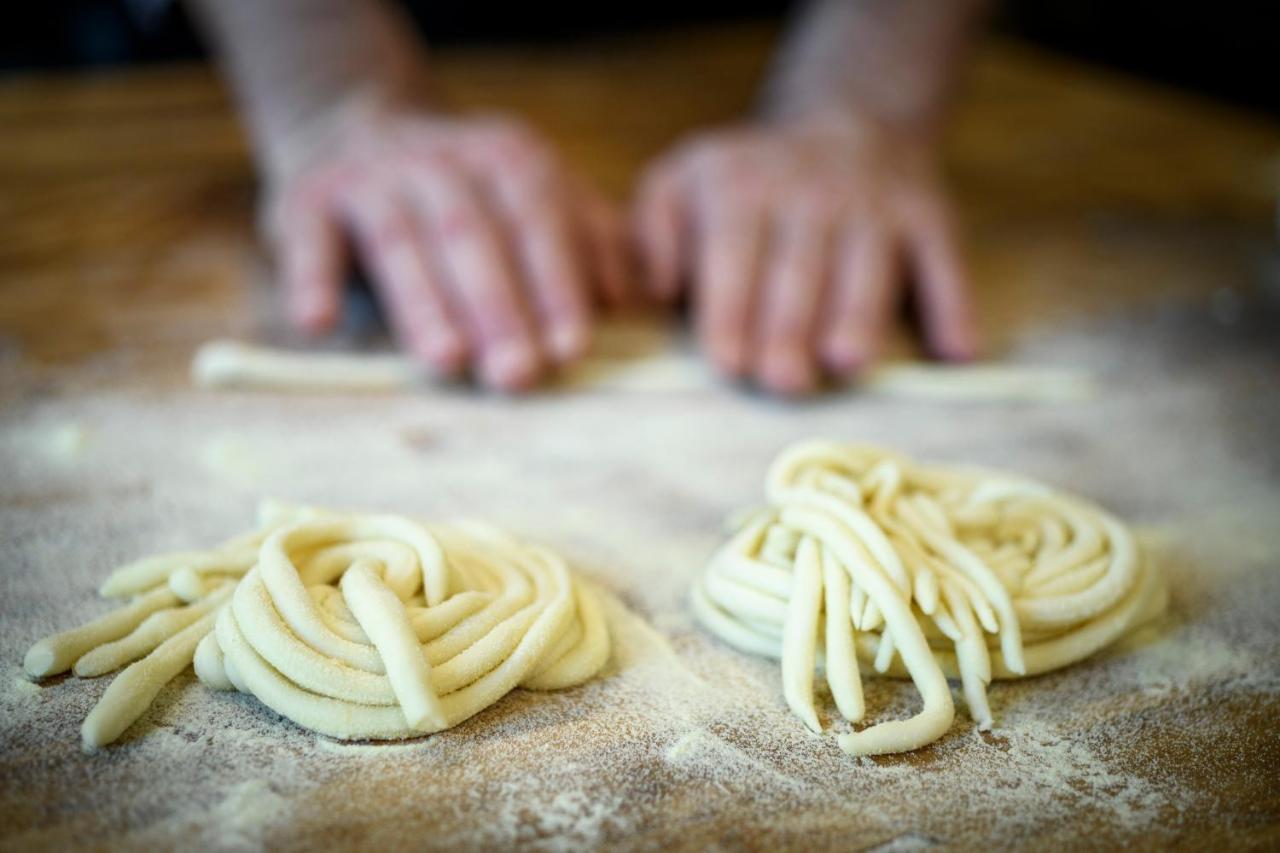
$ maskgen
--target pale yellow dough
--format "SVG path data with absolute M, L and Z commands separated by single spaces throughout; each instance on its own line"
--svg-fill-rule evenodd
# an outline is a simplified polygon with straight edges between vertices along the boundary
M 947 677 L 959 679 L 970 715 L 983 730 L 993 723 L 985 692 L 992 679 L 1029 676 L 1066 666 L 1096 652 L 1165 608 L 1163 578 L 1142 556 L 1128 527 L 1094 505 L 1015 475 L 977 469 L 926 466 L 880 448 L 812 441 L 789 447 L 774 461 L 767 478 L 768 507 L 750 515 L 712 560 L 693 588 L 692 601 L 697 618 L 711 631 L 742 651 L 781 659 L 783 694 L 795 714 L 813 731 L 822 731 L 813 698 L 813 670 L 820 659 L 838 712 L 855 724 L 865 717 L 858 658 L 878 672 L 913 679 L 924 705 L 911 719 L 882 722 L 837 738 L 846 753 L 865 755 L 913 750 L 940 738 L 953 723 L 954 709 Z
M 598 598 L 557 555 L 475 522 L 429 525 L 402 516 L 336 512 L 264 501 L 260 529 L 214 549 L 152 556 L 116 570 L 102 586 L 103 595 L 133 598 L 126 606 L 82 627 L 36 642 L 23 663 L 30 678 L 44 678 L 73 668 L 81 676 L 97 675 L 127 664 L 85 720 L 81 733 L 87 749 L 116 740 L 148 707 L 165 684 L 194 662 L 198 678 L 212 689 L 245 691 L 301 726 L 339 739 L 400 739 L 440 731 L 473 716 L 516 687 L 543 690 L 567 688 L 593 678 L 610 655 L 610 639 Z
M 200 346 L 192 362 L 192 380 L 201 388 L 346 393 L 403 391 L 425 386 L 429 375 L 408 358 L 392 354 L 299 352 L 218 339 Z M 875 367 L 857 382 L 856 389 L 882 396 L 945 402 L 1019 402 L 1068 403 L 1090 398 L 1097 390 L 1090 374 L 1079 369 L 997 364 L 949 365 L 900 361 Z M 665 352 L 619 357 L 591 356 L 568 370 L 561 380 L 566 385 L 592 389 L 649 393 L 697 392 L 712 389 L 720 382 L 697 355 L 668 348 Z

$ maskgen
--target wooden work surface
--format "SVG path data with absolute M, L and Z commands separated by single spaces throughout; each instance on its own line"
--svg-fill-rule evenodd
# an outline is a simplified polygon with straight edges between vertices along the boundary
M 1280 126 L 996 42 L 981 46 L 948 146 L 990 350 L 1016 360 L 1082 365 L 1104 380 L 1100 400 L 1061 407 L 838 398 L 789 407 L 723 388 L 703 396 L 552 394 L 517 402 L 470 394 L 330 400 L 197 392 L 186 387 L 191 350 L 207 338 L 262 332 L 266 275 L 252 229 L 255 180 L 224 90 L 207 68 L 186 66 L 97 75 L 16 78 L 0 83 L 0 658 L 6 690 L 0 727 L 0 845 L 209 843 L 458 845 L 521 842 L 663 846 L 951 844 L 1280 844 L 1280 644 L 1280 538 L 1278 281 L 1274 213 L 1280 176 Z M 224 732 L 216 698 L 187 683 L 105 756 L 80 755 L 75 724 L 102 687 L 68 681 L 33 692 L 19 684 L 19 660 L 31 640 L 91 613 L 92 588 L 114 562 L 150 551 L 216 541 L 248 526 L 260 494 L 435 514 L 487 515 L 565 549 L 669 641 L 673 659 L 713 687 L 719 677 L 755 685 L 756 718 L 722 708 L 719 729 L 691 710 L 689 731 L 711 731 L 751 778 L 717 779 L 689 769 L 653 721 L 668 712 L 609 714 L 640 659 L 624 641 L 616 674 L 578 696 L 512 697 L 404 760 L 320 751 L 314 739 L 244 701 Z M 718 541 L 722 514 L 757 499 L 765 464 L 785 441 L 813 434 L 887 442 L 923 456 L 1013 466 L 1092 496 L 1140 525 L 1158 528 L 1179 569 L 1173 616 L 1152 643 L 1185 678 L 1156 673 L 1151 647 L 994 692 L 997 715 L 1016 734 L 1051 720 L 1063 775 L 1033 749 L 1038 789 L 1009 793 L 1022 754 L 1008 745 L 991 790 L 979 779 L 964 812 L 952 792 L 974 737 L 962 711 L 949 738 L 913 757 L 842 763 L 832 740 L 792 735 L 771 664 L 746 660 L 703 637 L 684 610 L 683 584 Z M 749 27 L 535 50 L 443 52 L 438 71 L 458 105 L 518 111 L 549 134 L 571 160 L 621 198 L 640 164 L 688 130 L 734 118 L 748 105 L 774 34 Z M 902 804 L 860 807 L 868 774 L 889 771 L 876 796 L 903 789 Z M 250 822 L 243 791 L 260 791 L 274 809 Z M 514 781 L 503 772 L 544 780 L 560 794 Z M 847 792 L 834 810 L 819 792 Z M 167 732 L 171 749 L 148 752 Z

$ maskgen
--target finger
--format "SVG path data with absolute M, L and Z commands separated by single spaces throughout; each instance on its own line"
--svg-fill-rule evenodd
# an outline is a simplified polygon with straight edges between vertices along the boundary
M 759 353 L 756 363 L 756 375 L 762 385 L 775 393 L 791 395 L 812 391 L 817 383 L 816 355 L 818 347 L 817 321 L 820 302 L 829 277 L 827 265 L 829 225 L 825 218 L 808 211 L 793 211 L 777 224 L 778 235 L 771 244 L 772 250 L 765 275 L 756 322 Z
M 641 184 L 633 218 L 633 235 L 644 272 L 643 279 L 646 290 L 651 297 L 668 302 L 677 295 L 681 284 L 682 260 L 685 256 L 682 237 L 688 230 L 688 218 L 684 185 L 679 172 L 674 166 L 661 163 L 649 170 Z
M 423 232 L 409 208 L 400 201 L 389 187 L 372 186 L 352 193 L 347 203 L 348 219 L 362 258 L 373 279 L 373 284 L 387 310 L 395 333 L 406 349 L 444 375 L 454 375 L 464 368 L 467 355 L 465 335 L 455 316 L 439 277 L 426 256 Z
M 415 172 L 408 177 L 414 189 L 414 197 L 424 205 L 431 229 L 433 249 L 439 253 L 449 289 L 470 332 L 471 341 L 478 351 L 480 374 L 485 384 L 508 391 L 530 387 L 539 377 L 542 367 L 539 351 L 509 251 L 504 244 L 500 224 L 480 193 L 464 178 L 443 168 Z
M 969 282 L 956 242 L 950 216 L 939 206 L 933 203 L 919 207 L 906 221 L 908 248 L 915 270 L 915 283 L 926 341 L 931 351 L 939 357 L 950 360 L 969 360 L 977 355 L 978 341 Z
M 820 350 L 824 367 L 834 375 L 847 378 L 864 368 L 875 358 L 887 327 L 891 320 L 897 273 L 896 254 L 886 231 L 877 224 L 863 224 L 846 228 L 837 247 L 836 274 Z
M 496 194 L 501 199 L 506 219 L 506 229 L 517 255 L 534 312 L 541 321 L 539 327 L 544 348 L 558 362 L 566 362 L 581 356 L 588 348 L 590 312 L 587 294 L 585 265 L 574 236 L 566 204 L 551 187 L 526 184 L 499 180 Z
M 345 261 L 341 229 L 328 209 L 316 201 L 287 205 L 278 224 L 277 235 L 277 248 L 287 313 L 295 327 L 310 333 L 321 333 L 333 327 L 340 315 L 340 298 Z
M 593 192 L 586 191 L 580 206 L 580 232 L 585 251 L 590 259 L 597 292 L 604 304 L 610 307 L 619 307 L 633 301 L 632 279 L 625 228 L 622 217 L 613 205 Z
M 743 376 L 747 370 L 753 330 L 751 321 L 763 242 L 766 238 L 763 213 L 757 205 L 722 198 L 709 204 L 699 230 L 700 247 L 697 258 L 696 307 L 698 333 L 712 360 L 720 369 L 733 376 Z

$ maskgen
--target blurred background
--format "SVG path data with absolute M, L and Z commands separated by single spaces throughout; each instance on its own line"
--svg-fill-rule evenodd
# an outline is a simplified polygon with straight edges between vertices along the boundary
M 1276 59 L 1280 54 L 1280 34 L 1271 5 L 1243 0 L 1221 0 L 1212 4 L 1131 0 L 1121 3 L 1098 0 L 1004 0 L 993 5 L 992 30 L 1062 54 L 1280 116 L 1280 85 L 1276 85 Z M 10 73 L 38 69 L 164 62 L 201 56 L 205 52 L 182 4 L 163 0 L 64 0 L 54 3 L 13 3 L 5 11 L 6 25 L 0 29 L 0 70 Z M 760 0 L 681 2 L 672 0 L 628 4 L 566 4 L 558 11 L 543 4 L 502 4 L 499 15 L 489 3 L 406 3 L 434 43 L 479 43 L 512 40 L 552 40 L 739 19 L 782 19 L 793 4 Z
M 985 34 L 975 42 L 947 135 L 944 158 L 962 224 L 982 332 L 991 354 L 1011 356 L 1079 320 L 1153 310 L 1209 317 L 1233 343 L 1273 339 L 1280 294 L 1277 194 L 1280 182 L 1280 86 L 1275 85 L 1280 36 L 1263 4 L 1226 0 L 1213 4 L 1039 0 L 992 2 Z M 183 3 L 169 0 L 63 0 L 7 5 L 0 36 L 0 349 L 48 366 L 126 352 L 129 366 L 112 376 L 147 384 L 162 375 L 182 384 L 193 344 L 220 335 L 286 341 L 276 290 L 255 227 L 255 201 L 260 187 L 230 95 Z M 794 4 L 764 0 L 657 1 L 548 10 L 546 4 L 405 3 L 426 33 L 447 100 L 466 110 L 498 110 L 523 117 L 551 139 L 564 158 L 619 201 L 629 198 L 638 171 L 684 135 L 735 121 L 751 109 Z M 1188 342 L 1178 364 L 1202 358 L 1205 347 Z M 910 353 L 909 329 L 892 353 Z

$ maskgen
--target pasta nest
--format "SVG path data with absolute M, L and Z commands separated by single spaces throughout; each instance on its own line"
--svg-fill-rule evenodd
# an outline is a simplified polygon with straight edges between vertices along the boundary
M 38 642 L 26 655 L 27 674 L 40 678 L 73 667 L 77 675 L 95 676 L 128 664 L 85 720 L 82 732 L 86 746 L 97 747 L 115 740 L 145 710 L 164 685 L 194 661 L 196 674 L 209 688 L 245 691 L 301 726 L 338 739 L 396 739 L 424 735 L 457 725 L 514 689 L 555 690 L 579 684 L 596 675 L 610 655 L 610 639 L 597 593 L 573 575 L 561 557 L 475 521 L 430 526 L 402 516 L 334 512 L 264 501 L 260 529 L 211 550 L 170 553 L 147 558 L 115 570 L 100 590 L 106 597 L 134 597 L 128 605 L 85 626 Z
M 1164 580 L 1143 557 L 1129 528 L 1095 505 L 1017 475 L 980 469 L 919 464 L 899 454 L 871 446 L 809 441 L 788 448 L 771 464 L 766 483 L 767 507 L 749 514 L 699 577 L 691 592 L 695 614 L 704 626 L 741 651 L 780 659 L 785 701 L 812 731 L 822 731 L 813 700 L 813 673 L 820 662 L 839 714 L 855 724 L 865 717 L 859 659 L 880 673 L 913 680 L 924 707 L 910 719 L 885 721 L 838 737 L 840 747 L 854 756 L 914 750 L 941 737 L 953 722 L 954 706 L 947 678 L 959 679 L 970 715 L 982 730 L 993 725 L 986 689 L 992 680 L 1030 676 L 1067 666 L 1096 652 L 1165 608 Z

